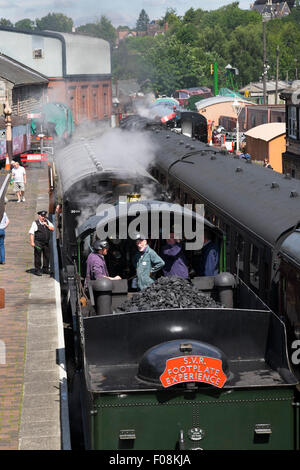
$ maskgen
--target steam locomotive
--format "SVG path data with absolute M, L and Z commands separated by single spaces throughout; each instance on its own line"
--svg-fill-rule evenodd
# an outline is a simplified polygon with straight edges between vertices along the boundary
M 297 379 L 290 364 L 285 324 L 246 282 L 245 266 L 235 270 L 226 264 L 227 230 L 206 211 L 205 217 L 193 207 L 182 207 L 187 201 L 183 192 L 177 193 L 181 203 L 174 205 L 170 193 L 171 175 L 175 177 L 176 163 L 184 155 L 176 184 L 195 193 L 196 188 L 181 179 L 180 174 L 187 166 L 199 180 L 194 166 L 183 163 L 194 157 L 202 162 L 215 155 L 203 145 L 204 156 L 195 155 L 196 148 L 182 153 L 182 137 L 156 130 L 152 134 L 115 129 L 109 133 L 109 142 L 103 137 L 77 140 L 57 153 L 49 170 L 51 211 L 58 216 L 58 245 L 60 253 L 61 279 L 65 310 L 71 316 L 74 342 L 75 375 L 79 378 L 84 444 L 87 449 L 177 450 L 224 449 L 298 449 L 299 407 L 297 403 Z M 176 225 L 190 223 L 193 228 L 200 222 L 211 230 L 220 246 L 220 268 L 217 276 L 193 277 L 187 281 L 192 288 L 203 292 L 220 303 L 222 307 L 185 307 L 153 308 L 149 305 L 142 310 L 118 312 L 118 307 L 138 295 L 130 282 L 134 269 L 131 262 L 135 244 L 128 236 L 130 226 L 141 216 L 147 222 L 149 243 L 159 253 L 165 238 L 163 220 L 167 220 L 171 231 Z M 95 240 L 106 234 L 111 248 L 107 262 L 109 270 L 115 269 L 122 279 L 115 282 L 104 278 L 89 282 L 87 291 L 84 286 L 86 260 Z M 183 230 L 182 242 L 191 265 L 197 250 L 188 250 Z M 156 163 L 153 168 L 156 178 L 143 166 L 155 157 Z M 121 238 L 121 231 L 125 228 L 127 236 Z M 188 138 L 189 145 L 200 146 Z M 168 193 L 163 194 L 162 185 L 166 186 Z M 70 390 L 74 383 L 69 376 Z M 214 186 L 215 177 L 209 181 Z

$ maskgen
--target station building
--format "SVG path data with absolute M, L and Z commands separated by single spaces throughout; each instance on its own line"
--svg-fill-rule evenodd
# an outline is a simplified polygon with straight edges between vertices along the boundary
M 111 52 L 109 43 L 103 39 L 72 33 L 64 33 L 48 31 L 24 31 L 6 27 L 0 27 L 0 52 L 4 54 L 47 77 L 49 81 L 48 88 L 48 100 L 67 104 L 71 108 L 75 123 L 79 124 L 84 121 L 96 121 L 111 118 L 112 110 Z

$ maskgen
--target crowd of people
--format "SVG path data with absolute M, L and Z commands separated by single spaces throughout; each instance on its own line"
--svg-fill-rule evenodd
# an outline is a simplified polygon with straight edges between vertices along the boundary
M 147 237 L 138 232 L 135 239 L 136 251 L 132 263 L 136 273 L 131 286 L 139 290 L 143 290 L 154 282 L 156 273 L 162 271 L 163 276 L 177 276 L 187 280 L 190 276 L 189 268 L 181 240 L 175 238 L 174 233 L 170 233 L 170 238 L 165 240 L 159 255 L 149 246 Z M 29 241 L 34 250 L 34 273 L 38 276 L 50 273 L 50 246 L 51 234 L 54 230 L 54 226 L 47 216 L 47 211 L 42 210 L 37 212 L 37 219 L 33 221 L 29 230 Z M 121 280 L 121 275 L 110 276 L 105 259 L 109 249 L 109 243 L 105 240 L 98 240 L 94 243 L 93 252 L 87 257 L 85 287 L 87 287 L 89 280 L 94 280 L 104 277 L 114 280 Z M 205 230 L 203 247 L 199 255 L 194 257 L 196 261 L 194 272 L 199 276 L 215 276 L 218 272 L 218 247 L 211 241 L 208 231 Z M 25 186 L 27 181 L 25 168 L 17 162 L 11 161 L 11 174 L 14 191 L 17 197 L 17 203 L 25 202 Z M 10 222 L 5 210 L 0 223 L 0 264 L 5 264 L 5 231 Z
M 34 248 L 34 272 L 37 276 L 41 276 L 43 273 L 48 274 L 50 273 L 50 246 L 51 232 L 54 231 L 54 226 L 47 218 L 47 211 L 43 210 L 37 213 L 38 217 L 32 224 L 29 231 L 29 238 L 31 246 Z M 13 190 L 17 197 L 16 203 L 26 202 L 25 195 L 25 186 L 27 183 L 26 169 L 16 161 L 11 161 L 11 182 L 13 185 Z M 10 222 L 6 210 L 7 198 L 5 198 L 5 209 L 2 217 L 0 221 L 0 264 L 6 264 L 5 249 L 5 232 Z
M 190 275 L 188 262 L 186 258 L 181 240 L 175 238 L 174 233 L 170 233 L 170 238 L 165 240 L 159 256 L 149 245 L 147 237 L 141 233 L 137 233 L 134 238 L 136 246 L 136 252 L 133 258 L 132 263 L 135 269 L 135 275 L 132 281 L 132 288 L 140 291 L 150 286 L 155 280 L 155 274 L 161 271 L 163 276 L 177 276 L 184 279 L 188 279 Z M 202 249 L 198 255 L 194 257 L 194 274 L 198 276 L 214 276 L 218 273 L 219 253 L 218 246 L 211 239 L 210 231 L 204 229 L 204 243 Z M 109 271 L 105 259 L 108 253 L 109 247 L 108 241 L 104 240 L 97 240 L 93 246 L 93 252 L 90 253 L 87 259 L 87 266 L 85 284 L 86 289 L 90 280 L 96 280 L 104 277 L 113 280 L 122 279 L 119 275 L 113 277 L 109 276 Z

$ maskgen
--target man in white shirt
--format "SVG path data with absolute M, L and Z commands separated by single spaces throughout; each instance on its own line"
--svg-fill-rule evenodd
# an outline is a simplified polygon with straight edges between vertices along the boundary
M 17 202 L 25 202 L 24 192 L 25 190 L 25 185 L 27 181 L 26 178 L 26 172 L 24 167 L 20 166 L 19 162 L 15 162 L 14 166 L 12 170 L 12 175 L 14 183 L 14 190 L 16 193 L 18 198 Z

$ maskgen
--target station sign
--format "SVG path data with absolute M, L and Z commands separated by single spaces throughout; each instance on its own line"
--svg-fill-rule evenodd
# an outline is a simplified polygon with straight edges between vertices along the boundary
M 22 154 L 21 157 L 21 161 L 25 162 L 34 161 L 47 161 L 47 159 L 48 155 L 45 153 L 41 154 Z
M 222 369 L 222 362 L 220 359 L 203 356 L 182 356 L 180 357 L 172 358 L 166 361 L 166 366 L 164 371 L 160 378 L 160 380 L 164 388 L 165 388 L 183 383 L 192 382 L 199 382 L 208 384 L 218 388 L 222 388 L 226 382 L 227 378 Z
M 42 117 L 41 113 L 31 113 L 27 114 L 27 119 L 40 119 Z

